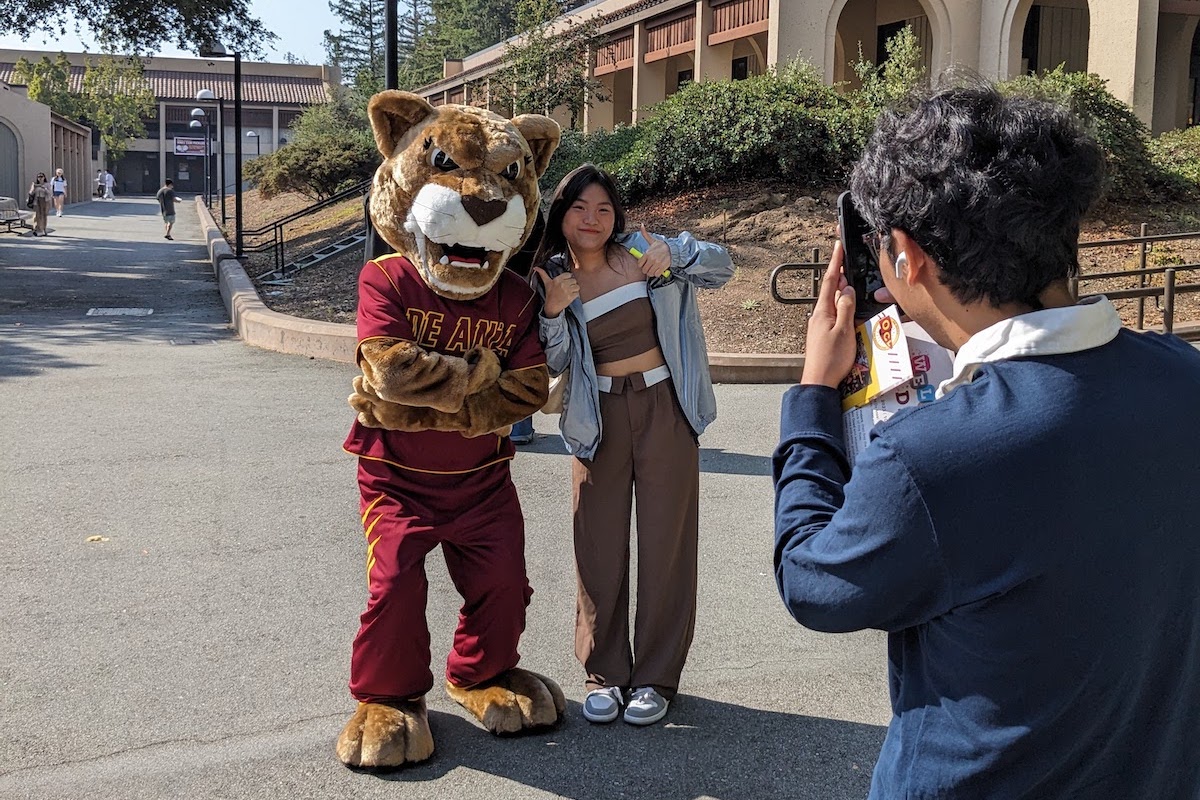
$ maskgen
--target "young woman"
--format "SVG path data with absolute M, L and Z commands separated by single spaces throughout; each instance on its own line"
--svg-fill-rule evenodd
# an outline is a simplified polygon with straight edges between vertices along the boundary
M 565 176 L 555 191 L 534 270 L 544 299 L 540 330 L 551 373 L 568 377 L 559 427 L 573 459 L 574 541 L 578 580 L 575 653 L 587 672 L 584 717 L 593 722 L 612 722 L 624 711 L 624 721 L 643 726 L 662 720 L 676 692 L 693 633 L 696 609 L 699 475 L 697 437 L 715 417 L 715 402 L 695 294 L 696 288 L 717 288 L 729 280 L 734 268 L 726 250 L 684 234 L 672 239 L 625 233 L 625 215 L 611 177 L 587 163 Z M 629 625 L 630 514 L 636 489 L 638 550 L 637 610 L 631 647 Z
M 50 180 L 55 209 L 57 218 L 62 216 L 64 207 L 67 183 L 62 168 L 57 168 L 54 177 Z
M 34 236 L 40 235 L 47 236 L 47 223 L 49 210 L 51 203 L 51 189 L 46 177 L 45 173 L 38 173 L 29 190 L 29 195 L 33 202 L 32 209 L 34 213 Z

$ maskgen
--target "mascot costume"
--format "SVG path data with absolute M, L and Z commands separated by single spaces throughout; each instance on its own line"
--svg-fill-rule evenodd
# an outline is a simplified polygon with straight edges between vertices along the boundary
M 373 97 L 368 109 L 375 138 L 384 160 L 375 175 L 369 204 L 373 225 L 395 252 L 367 262 L 359 278 L 357 363 L 362 367 L 349 402 L 358 414 L 344 448 L 358 457 L 362 520 L 367 540 L 368 601 L 352 651 L 350 691 L 359 704 L 335 745 L 339 760 L 351 767 L 392 768 L 430 758 L 434 748 L 424 697 L 433 686 L 426 604 L 425 556 L 440 543 L 451 579 L 464 600 L 445 673 L 447 693 L 497 735 L 554 725 L 565 710 L 564 694 L 553 681 L 515 666 L 531 590 L 525 573 L 523 518 L 508 466 L 516 450 L 507 436 L 512 424 L 540 409 L 547 399 L 549 377 L 539 339 L 534 292 L 504 265 L 530 235 L 540 202 L 537 183 L 559 142 L 560 127 L 546 116 L 524 115 L 510 121 L 481 108 L 456 105 L 433 106 L 417 95 L 388 90 Z

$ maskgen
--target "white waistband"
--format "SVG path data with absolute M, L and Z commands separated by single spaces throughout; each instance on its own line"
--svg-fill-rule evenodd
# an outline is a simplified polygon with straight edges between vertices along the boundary
M 633 373 L 633 375 L 641 375 L 647 388 L 670 378 L 669 366 L 665 364 L 648 371 L 640 373 Z M 598 375 L 597 378 L 599 390 L 606 393 L 611 392 L 613 384 L 614 378 L 608 376 Z

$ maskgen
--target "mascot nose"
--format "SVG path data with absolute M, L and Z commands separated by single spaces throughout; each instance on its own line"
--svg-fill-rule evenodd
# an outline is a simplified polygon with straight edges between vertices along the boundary
M 501 200 L 495 200 L 485 201 L 473 196 L 465 196 L 462 200 L 463 207 L 476 224 L 482 226 L 501 216 L 507 210 L 507 203 Z

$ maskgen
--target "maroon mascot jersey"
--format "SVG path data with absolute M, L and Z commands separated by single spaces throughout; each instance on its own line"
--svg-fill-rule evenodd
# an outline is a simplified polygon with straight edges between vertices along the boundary
M 537 334 L 535 295 L 526 283 L 506 268 L 492 290 L 474 301 L 450 301 L 432 292 L 408 258 L 393 254 L 368 262 L 360 274 L 357 331 L 358 344 L 373 338 L 396 338 L 410 341 L 430 352 L 461 356 L 476 345 L 494 350 L 504 371 L 545 365 L 545 358 Z M 491 434 L 469 439 L 456 432 L 427 431 L 415 432 L 388 431 L 362 425 L 356 420 L 343 447 L 350 453 L 412 471 L 446 474 L 470 472 L 514 457 L 515 449 L 508 438 Z

